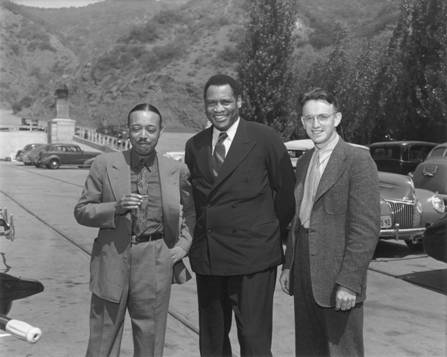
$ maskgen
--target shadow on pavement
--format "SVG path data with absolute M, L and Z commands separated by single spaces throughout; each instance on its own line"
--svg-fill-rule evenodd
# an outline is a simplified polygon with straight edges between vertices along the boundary
M 406 244 L 402 242 L 392 241 L 386 241 L 380 240 L 377 246 L 374 254 L 373 259 L 382 258 L 404 258 L 411 255 L 421 255 L 425 254 L 422 247 L 417 250 L 413 249 L 409 249 Z
M 445 295 L 447 295 L 447 269 L 440 269 L 434 270 L 421 272 L 417 272 L 403 275 L 397 277 L 409 282 L 426 288 L 427 288 Z

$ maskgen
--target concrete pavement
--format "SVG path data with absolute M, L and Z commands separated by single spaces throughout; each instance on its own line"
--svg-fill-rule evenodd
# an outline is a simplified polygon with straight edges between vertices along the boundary
M 9 213 L 15 215 L 16 239 L 13 243 L 0 237 L 0 250 L 5 258 L 2 268 L 12 275 L 41 280 L 45 287 L 44 293 L 14 302 L 10 316 L 25 320 L 42 328 L 43 334 L 41 339 L 36 345 L 30 345 L 11 336 L 0 338 L 0 350 L 7 356 L 82 356 L 85 352 L 88 330 L 89 294 L 88 290 L 89 268 L 89 257 L 82 249 L 89 251 L 97 230 L 78 225 L 73 219 L 72 209 L 79 196 L 87 170 L 75 169 L 48 170 L 22 166 L 12 162 L 1 162 L 0 167 L 0 207 L 8 208 Z M 415 285 L 394 277 L 370 271 L 368 277 L 368 299 L 365 305 L 365 344 L 367 356 L 446 356 L 446 298 L 443 294 Z M 380 253 L 372 266 L 393 275 L 447 268 L 446 264 L 440 263 L 422 255 L 414 255 L 403 246 L 398 247 L 396 257 L 386 253 L 394 248 L 391 243 L 386 243 L 387 250 Z M 293 299 L 282 293 L 278 285 L 275 294 L 273 352 L 275 356 L 292 356 L 294 352 L 293 315 Z M 169 317 L 165 356 L 198 356 L 198 336 L 175 319 Z M 194 326 L 198 326 L 195 282 L 191 281 L 184 285 L 172 287 L 171 309 L 182 315 Z M 130 327 L 127 322 L 122 356 L 132 356 Z M 239 352 L 233 327 L 232 336 L 234 351 Z

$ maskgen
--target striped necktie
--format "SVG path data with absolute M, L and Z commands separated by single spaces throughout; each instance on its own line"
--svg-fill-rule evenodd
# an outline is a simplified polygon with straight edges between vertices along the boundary
M 223 143 L 224 141 L 228 136 L 226 132 L 221 132 L 219 135 L 217 142 L 215 146 L 212 158 L 212 170 L 214 177 L 217 177 L 220 169 L 225 159 L 226 154 L 226 150 L 224 145 Z

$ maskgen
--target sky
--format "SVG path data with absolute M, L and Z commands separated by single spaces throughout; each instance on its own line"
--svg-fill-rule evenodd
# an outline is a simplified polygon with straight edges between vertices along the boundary
M 70 7 L 74 6 L 75 7 L 80 7 L 88 5 L 92 3 L 103 1 L 104 0 L 11 0 L 18 4 L 29 6 L 47 8 L 53 8 Z

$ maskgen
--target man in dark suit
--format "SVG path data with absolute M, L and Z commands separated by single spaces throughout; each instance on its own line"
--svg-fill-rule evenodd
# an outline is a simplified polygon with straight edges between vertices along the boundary
M 289 156 L 280 138 L 272 129 L 258 123 L 243 120 L 239 115 L 241 104 L 241 92 L 238 83 L 227 75 L 215 75 L 209 79 L 204 88 L 205 112 L 212 126 L 195 135 L 186 144 L 185 161 L 190 170 L 197 221 L 190 253 L 191 265 L 196 274 L 199 306 L 200 350 L 202 356 L 232 356 L 231 347 L 228 335 L 230 330 L 233 310 L 235 315 L 241 352 L 241 356 L 271 356 L 271 351 L 273 296 L 276 278 L 277 265 L 281 264 L 283 255 L 281 236 L 293 215 L 294 207 L 293 191 L 294 177 Z
M 287 242 L 286 259 L 280 281 L 283 291 L 294 295 L 296 351 L 296 356 L 362 356 L 364 352 L 363 345 L 363 302 L 365 298 L 367 268 L 376 246 L 380 229 L 379 191 L 377 170 L 367 148 L 345 143 L 335 131 L 342 117 L 334 97 L 321 89 L 315 89 L 304 95 L 302 101 L 302 122 L 307 134 L 314 142 L 316 148 L 304 154 L 297 162 L 295 195 L 296 203 L 296 212 Z
M 92 248 L 90 289 L 92 293 L 90 319 L 90 334 L 87 355 L 93 357 L 119 356 L 125 314 L 127 309 L 131 318 L 134 346 L 134 356 L 161 356 L 163 351 L 171 282 L 184 282 L 189 277 L 181 260 L 186 254 L 191 244 L 195 213 L 188 171 L 185 165 L 157 154 L 156 146 L 162 130 L 162 117 L 157 108 L 145 102 L 134 107 L 127 116 L 132 150 L 103 154 L 95 159 L 88 176 L 80 199 L 75 208 L 75 218 L 81 224 L 100 229 Z

